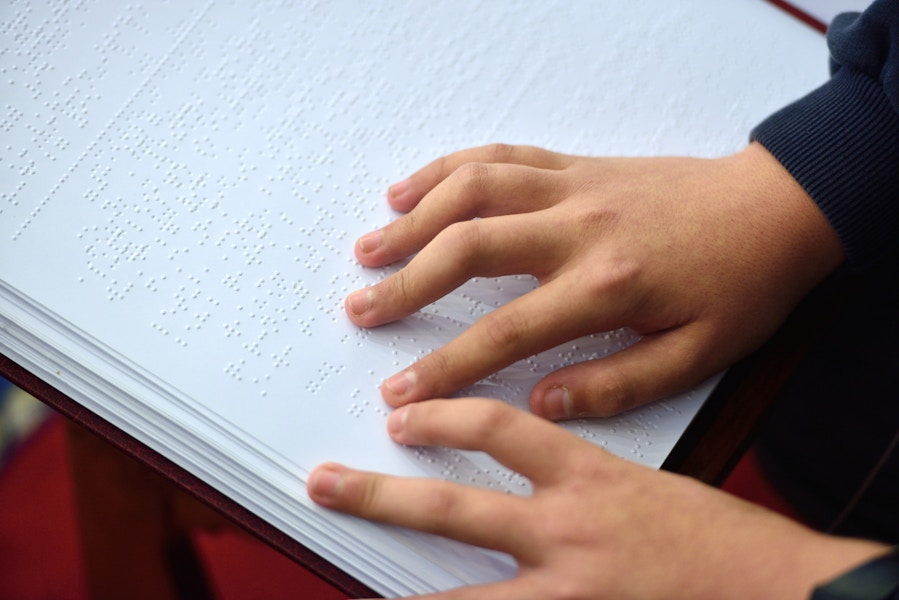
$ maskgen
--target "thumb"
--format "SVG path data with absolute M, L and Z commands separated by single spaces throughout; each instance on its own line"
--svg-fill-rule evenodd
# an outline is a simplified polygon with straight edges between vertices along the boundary
M 548 375 L 535 385 L 530 397 L 530 406 L 533 413 L 551 420 L 559 420 L 587 417 L 608 417 L 697 385 L 723 367 L 721 356 L 711 361 L 701 349 L 709 347 L 700 340 L 695 326 L 685 326 L 680 328 L 646 336 L 631 346 L 608 357 L 583 362 L 560 369 Z

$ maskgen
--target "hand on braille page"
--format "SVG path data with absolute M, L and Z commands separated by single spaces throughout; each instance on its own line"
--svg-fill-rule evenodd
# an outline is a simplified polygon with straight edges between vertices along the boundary
M 389 189 L 389 204 L 407 215 L 358 239 L 355 256 L 366 266 L 382 266 L 418 253 L 405 267 L 383 281 L 347 296 L 346 311 L 354 322 L 367 328 L 400 319 L 450 292 L 470 278 L 526 273 L 536 277 L 541 286 L 484 316 L 449 343 L 383 382 L 382 395 L 393 407 L 450 394 L 518 360 L 587 334 L 627 327 L 640 336 L 639 342 L 616 354 L 563 367 L 542 378 L 530 393 L 532 411 L 551 419 L 611 415 L 697 384 L 755 349 L 775 330 L 800 298 L 843 260 L 840 243 L 820 212 L 789 174 L 760 145 L 754 144 L 733 156 L 712 160 L 677 158 L 581 158 L 528 147 L 496 145 L 461 151 L 437 160 Z
M 439 594 L 414 597 L 420 600 L 459 600 L 584 598 L 667 599 L 807 598 L 813 585 L 887 550 L 878 543 L 825 536 L 774 513 L 686 477 L 649 469 L 618 458 L 558 427 L 494 400 L 468 398 L 449 401 L 436 400 L 407 406 L 394 412 L 387 423 L 391 437 L 399 443 L 483 450 L 534 481 L 534 494 L 525 497 L 424 478 L 403 478 L 356 470 L 334 463 L 321 466 L 310 476 L 310 495 L 322 505 L 365 518 L 437 534 L 507 553 L 515 557 L 518 569 L 508 580 L 450 590 Z

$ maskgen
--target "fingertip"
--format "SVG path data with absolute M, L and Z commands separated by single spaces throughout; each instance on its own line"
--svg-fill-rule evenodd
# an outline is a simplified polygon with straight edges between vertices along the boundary
M 417 380 L 417 374 L 411 367 L 386 379 L 381 386 L 382 397 L 392 406 L 397 407 L 407 404 L 412 396 Z
M 389 434 L 394 441 L 402 444 L 407 443 L 405 432 L 409 409 L 407 406 L 401 406 L 390 414 L 387 425 Z
M 556 421 L 572 418 L 573 414 L 573 407 L 570 389 L 563 385 L 552 385 L 552 386 L 536 390 L 531 399 L 530 403 L 531 411 L 535 414 L 549 420 Z
M 377 250 L 381 245 L 383 241 L 383 234 L 381 229 L 369 232 L 358 238 L 356 245 L 357 252 L 357 256 L 365 256 Z
M 635 389 L 626 373 L 615 367 L 614 356 L 601 359 L 588 361 L 568 366 L 550 374 L 536 385 L 531 393 L 530 404 L 532 412 L 549 420 L 556 421 L 584 418 L 613 416 L 633 406 Z
M 402 407 L 409 403 L 409 401 L 398 397 L 388 388 L 382 383 L 380 388 L 381 396 L 384 402 L 395 409 L 401 408 Z
M 357 239 L 354 248 L 354 253 L 356 258 L 363 266 L 372 267 L 382 266 L 390 261 L 385 257 L 384 250 L 384 233 L 382 228 L 365 234 Z
M 415 206 L 417 198 L 414 198 L 411 177 L 390 186 L 387 193 L 387 199 L 389 204 L 392 208 L 401 212 L 407 212 Z
M 345 300 L 345 309 L 347 313 L 354 321 L 358 321 L 362 317 L 372 308 L 374 292 L 369 288 L 351 293 Z
M 343 469 L 338 465 L 334 463 L 326 463 L 314 469 L 309 478 L 307 487 L 310 497 L 318 503 L 325 505 L 333 504 L 339 497 L 344 489 L 345 483 L 343 473 Z

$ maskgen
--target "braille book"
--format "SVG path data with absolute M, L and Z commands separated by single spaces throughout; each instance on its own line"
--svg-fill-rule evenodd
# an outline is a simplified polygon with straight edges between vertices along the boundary
M 513 493 L 528 493 L 529 483 L 477 453 L 399 447 L 388 439 L 378 385 L 388 376 L 449 341 L 482 315 L 537 285 L 527 273 L 494 279 L 477 279 L 404 320 L 374 329 L 357 329 L 343 314 L 345 295 L 381 279 L 398 268 L 365 269 L 353 260 L 354 239 L 395 219 L 384 198 L 387 187 L 442 154 L 491 142 L 524 143 L 580 154 L 717 156 L 740 149 L 754 123 L 827 78 L 827 52 L 822 35 L 762 0 L 480 2 L 226 0 L 205 2 L 68 0 L 12 0 L 0 8 L 0 353 L 74 404 L 73 410 L 135 440 L 264 523 L 382 595 L 409 594 L 504 578 L 516 572 L 514 562 L 504 555 L 335 514 L 311 504 L 304 487 L 310 470 L 325 460 L 402 475 L 438 477 Z M 610 419 L 571 422 L 563 426 L 621 456 L 658 468 L 715 384 L 714 380 L 689 392 Z M 528 391 L 539 378 L 565 364 L 608 355 L 637 340 L 622 330 L 592 335 L 522 361 L 461 392 L 499 398 L 526 409 Z

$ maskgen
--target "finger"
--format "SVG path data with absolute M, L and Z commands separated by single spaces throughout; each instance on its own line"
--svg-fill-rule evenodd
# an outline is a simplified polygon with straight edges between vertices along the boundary
M 352 293 L 344 303 L 348 316 L 359 326 L 372 327 L 402 318 L 439 299 L 475 276 L 491 277 L 500 275 L 528 273 L 541 277 L 564 259 L 561 244 L 551 235 L 552 227 L 545 227 L 545 217 L 532 215 L 514 215 L 501 219 L 482 219 L 455 224 L 444 230 L 404 268 L 374 286 Z
M 318 466 L 309 477 L 308 491 L 311 498 L 323 506 L 373 521 L 404 527 L 519 556 L 523 555 L 527 557 L 533 546 L 528 538 L 527 498 L 431 479 L 397 477 L 350 469 L 339 464 L 330 463 Z
M 543 378 L 532 390 L 530 404 L 532 412 L 551 420 L 559 420 L 584 417 L 604 417 L 614 415 L 694 386 L 724 367 L 716 361 L 707 359 L 703 344 L 697 333 L 698 327 L 685 326 L 678 329 L 645 337 L 634 345 L 608 357 L 577 364 L 557 370 Z
M 403 371 L 388 378 L 381 387 L 382 396 L 392 407 L 428 399 L 445 397 L 517 361 L 582 335 L 585 322 L 589 320 L 590 315 L 580 313 L 591 310 L 591 305 L 573 301 L 571 288 L 556 279 L 488 313 L 444 346 L 427 355 Z
M 569 476 L 568 465 L 575 464 L 585 451 L 595 451 L 596 447 L 542 419 L 497 400 L 482 398 L 460 398 L 448 400 L 434 400 L 405 406 L 393 412 L 387 423 L 392 438 L 401 444 L 451 447 L 464 450 L 484 451 L 503 465 L 527 477 L 538 487 L 566 480 Z
M 514 164 L 542 169 L 558 170 L 563 169 L 575 161 L 574 157 L 531 146 L 499 144 L 492 144 L 459 151 L 440 158 L 430 163 L 405 180 L 391 186 L 388 192 L 388 200 L 393 208 L 402 212 L 409 212 L 429 192 L 450 175 L 462 166 L 469 163 L 503 164 Z
M 392 222 L 381 229 L 362 236 L 357 242 L 355 252 L 357 259 L 366 266 L 379 266 L 391 263 L 419 251 L 444 229 L 454 223 L 482 217 L 532 212 L 553 204 L 565 196 L 567 185 L 554 171 L 516 165 L 481 163 L 466 163 L 440 183 L 409 213 Z

